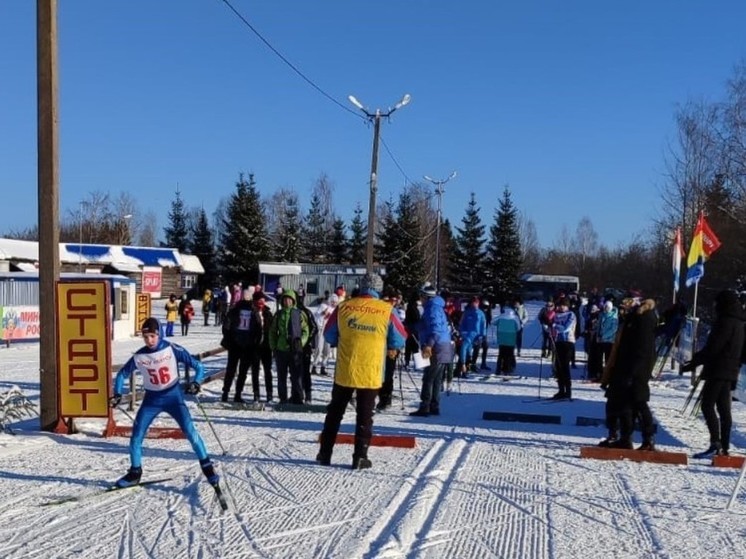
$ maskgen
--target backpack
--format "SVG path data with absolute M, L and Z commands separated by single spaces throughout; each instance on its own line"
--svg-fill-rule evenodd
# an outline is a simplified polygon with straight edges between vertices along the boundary
M 306 345 L 312 349 L 315 349 L 317 341 L 317 336 L 319 331 L 317 323 L 311 311 L 307 307 L 303 307 L 303 311 L 306 315 L 309 332 L 309 336 L 308 341 Z

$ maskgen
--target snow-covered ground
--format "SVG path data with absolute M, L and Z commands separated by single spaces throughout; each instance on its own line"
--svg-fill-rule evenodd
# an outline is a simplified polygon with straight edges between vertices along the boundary
M 101 438 L 102 421 L 77 421 L 81 433 L 69 437 L 38 431 L 38 418 L 14 423 L 15 436 L 0 434 L 0 556 L 4 558 L 328 558 L 430 557 L 435 558 L 690 558 L 746 556 L 746 488 L 728 511 L 725 507 L 735 487 L 739 470 L 715 468 L 706 460 L 690 460 L 688 466 L 580 459 L 579 447 L 595 444 L 606 435 L 603 427 L 576 427 L 577 416 L 603 418 L 605 401 L 598 385 L 582 383 L 583 363 L 574 371 L 573 402 L 526 402 L 555 392 L 546 362 L 539 358 L 538 307 L 530 307 L 531 319 L 516 374 L 523 377 L 506 382 L 477 376 L 453 385 L 450 395 L 443 395 L 440 417 L 416 418 L 408 415 L 417 405 L 421 373 L 397 372 L 394 407 L 375 416 L 374 433 L 416 436 L 415 449 L 371 447 L 372 470 L 351 471 L 351 445 L 337 445 L 331 468 L 314 463 L 324 414 L 209 410 L 211 422 L 227 453 L 223 455 L 213 433 L 194 403 L 189 404 L 229 494 L 230 510 L 222 514 L 186 440 L 146 439 L 143 478 L 172 478 L 147 487 L 92 496 L 128 468 L 127 438 Z M 651 404 L 658 426 L 657 445 L 663 450 L 691 453 L 707 447 L 708 439 L 703 420 L 680 412 L 689 389 L 689 378 L 665 370 L 660 382 L 653 383 Z M 38 404 L 38 344 L 0 347 L 0 391 L 17 385 Z M 561 415 L 561 425 L 483 421 L 484 411 L 506 411 Z M 199 316 L 187 338 L 173 338 L 195 353 L 218 346 L 219 328 L 201 326 Z M 735 402 L 733 448 L 746 449 L 745 406 Z M 138 338 L 114 344 L 114 362 L 121 363 L 141 344 Z M 327 403 L 332 380 L 314 376 L 314 400 Z M 217 399 L 222 382 L 206 383 L 202 399 Z M 49 506 L 43 503 L 71 496 L 89 496 L 79 501 Z M 352 432 L 354 417 L 349 410 L 341 431 Z M 224 356 L 208 361 L 210 369 L 224 368 Z M 118 410 L 117 423 L 128 424 L 130 420 Z M 489 363 L 494 367 L 497 349 L 491 348 Z M 166 417 L 159 424 L 172 426 Z

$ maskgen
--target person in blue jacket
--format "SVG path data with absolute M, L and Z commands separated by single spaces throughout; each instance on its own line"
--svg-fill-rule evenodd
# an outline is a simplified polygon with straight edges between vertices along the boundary
M 131 466 L 126 475 L 116 482 L 116 487 L 123 488 L 138 484 L 142 474 L 142 443 L 148 429 L 156 416 L 165 411 L 175 419 L 191 444 L 199 460 L 201 468 L 209 483 L 217 488 L 219 480 L 202 439 L 195 427 L 190 413 L 186 405 L 181 387 L 178 364 L 181 363 L 195 371 L 194 380 L 187 384 L 185 390 L 189 394 L 197 394 L 206 375 L 203 365 L 181 346 L 171 343 L 160 338 L 160 324 L 156 318 L 150 317 L 144 321 L 141 331 L 145 346 L 137 351 L 118 372 L 115 380 L 113 397 L 109 401 L 110 407 L 115 408 L 121 402 L 124 385 L 132 373 L 141 372 L 145 394 L 134 421 L 129 447 Z
M 554 336 L 556 352 L 555 360 L 556 366 L 556 373 L 559 390 L 552 398 L 559 400 L 572 400 L 570 365 L 575 345 L 576 314 L 570 308 L 570 301 L 566 298 L 561 298 L 558 303 L 559 310 L 555 315 L 552 325 Z
M 461 343 L 459 353 L 460 376 L 466 377 L 469 367 L 468 361 L 472 354 L 472 347 L 477 346 L 481 343 L 482 338 L 486 336 L 486 319 L 485 314 L 480 308 L 480 297 L 474 296 L 465 310 L 460 321 L 459 328 L 459 332 L 461 339 Z
M 420 407 L 408 415 L 425 417 L 432 415 L 440 415 L 440 394 L 443 377 L 448 364 L 452 363 L 454 354 L 450 323 L 445 312 L 445 300 L 437 294 L 435 288 L 428 286 L 421 289 L 421 295 L 426 299 L 423 309 L 422 317 L 418 325 L 418 331 L 422 357 L 430 360 L 430 365 L 424 370 L 420 398 Z

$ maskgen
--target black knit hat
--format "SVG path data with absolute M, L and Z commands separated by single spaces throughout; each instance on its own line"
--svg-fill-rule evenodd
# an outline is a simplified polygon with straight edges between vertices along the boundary
M 153 333 L 160 335 L 160 325 L 157 319 L 153 317 L 149 317 L 143 322 L 141 330 L 142 334 Z

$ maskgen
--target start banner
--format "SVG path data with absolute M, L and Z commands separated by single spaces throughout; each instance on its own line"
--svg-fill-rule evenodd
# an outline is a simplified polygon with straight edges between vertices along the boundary
M 82 417 L 109 417 L 108 401 L 111 381 L 111 345 L 110 298 L 107 283 L 103 281 L 58 281 L 57 286 L 58 386 L 59 416 L 63 418 Z

